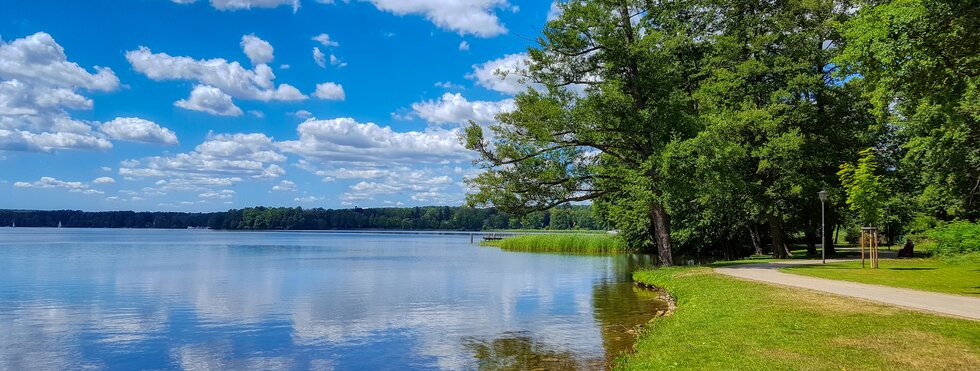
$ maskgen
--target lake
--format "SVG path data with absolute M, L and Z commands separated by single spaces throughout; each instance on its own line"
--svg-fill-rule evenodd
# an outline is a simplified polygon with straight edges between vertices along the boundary
M 120 230 L 0 228 L 0 369 L 23 370 L 56 369 L 316 369 L 320 370 L 443 369 L 599 369 L 634 341 L 629 330 L 649 320 L 664 304 L 656 294 L 630 285 L 630 271 L 652 263 L 646 255 L 582 256 L 516 253 L 470 244 L 470 234 L 317 232 L 230 232 L 199 230 Z

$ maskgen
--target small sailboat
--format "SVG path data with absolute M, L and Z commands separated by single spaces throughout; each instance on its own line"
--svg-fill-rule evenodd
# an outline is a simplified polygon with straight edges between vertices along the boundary
M 62 228 L 62 223 L 60 220 L 57 228 Z
M 16 224 L 15 221 L 13 221 L 11 227 L 12 228 L 16 228 Z

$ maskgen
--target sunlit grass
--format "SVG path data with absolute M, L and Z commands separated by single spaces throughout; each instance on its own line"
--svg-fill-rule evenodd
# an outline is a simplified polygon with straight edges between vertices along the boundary
M 980 323 L 920 313 L 865 301 L 799 289 L 774 286 L 731 278 L 714 273 L 706 267 L 647 270 L 638 272 L 633 277 L 639 281 L 664 288 L 677 299 L 677 309 L 673 315 L 652 321 L 638 341 L 635 353 L 619 358 L 618 368 L 626 370 L 651 370 L 672 369 L 713 370 L 806 369 L 810 370 L 923 369 L 980 370 Z
M 777 259 L 772 257 L 772 255 L 753 255 L 735 260 L 721 261 L 716 261 L 710 264 L 712 266 L 721 266 L 741 264 L 761 263 L 792 260 L 804 260 L 821 259 L 822 256 L 819 247 L 816 255 L 808 255 L 806 248 L 795 248 L 791 250 L 792 256 L 785 259 Z M 854 258 L 859 258 L 861 253 L 852 251 L 842 251 L 838 250 L 837 252 L 826 256 L 827 259 Z M 845 247 L 853 247 L 853 245 L 848 245 L 844 246 L 838 246 L 838 248 Z
M 879 261 L 879 269 L 861 268 L 861 262 L 847 262 L 822 265 L 801 266 L 782 268 L 783 272 L 822 278 L 850 281 L 963 295 L 980 296 L 980 257 L 962 257 L 958 259 L 922 258 L 912 259 L 883 259 Z

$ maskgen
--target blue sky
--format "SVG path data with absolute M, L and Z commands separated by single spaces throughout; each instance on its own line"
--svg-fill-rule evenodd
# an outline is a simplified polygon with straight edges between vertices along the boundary
M 359 207 L 461 204 L 466 191 L 464 178 L 475 174 L 471 154 L 456 141 L 459 130 L 469 119 L 488 126 L 496 113 L 513 108 L 512 96 L 526 87 L 518 76 L 494 74 L 519 69 L 526 49 L 553 10 L 551 2 L 495 0 L 101 0 L 78 1 L 36 0 L 0 2 L 0 177 L 0 208 L 46 209 L 204 211 L 252 206 Z

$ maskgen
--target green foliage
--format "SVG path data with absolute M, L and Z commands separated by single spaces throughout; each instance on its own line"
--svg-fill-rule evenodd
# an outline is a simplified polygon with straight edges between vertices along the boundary
M 703 63 L 702 73 L 705 77 L 695 94 L 706 127 L 693 139 L 672 148 L 670 160 L 674 199 L 669 203 L 689 243 L 711 242 L 723 245 L 748 238 L 746 231 L 768 224 L 773 244 L 778 245 L 795 230 L 814 237 L 819 228 L 820 202 L 815 196 L 818 191 L 840 189 L 835 176 L 839 163 L 852 160 L 858 148 L 873 144 L 875 134 L 880 130 L 855 86 L 835 79 L 832 74 L 837 67 L 832 61 L 845 43 L 837 28 L 848 18 L 846 1 L 765 2 L 732 0 L 713 3 L 718 29 L 708 38 L 712 49 Z M 783 256 L 787 248 L 780 245 L 773 253 Z
M 905 369 L 976 369 L 980 364 L 976 356 L 980 349 L 980 326 L 969 320 L 950 318 L 898 309 L 885 305 L 810 291 L 775 286 L 722 276 L 703 266 L 642 271 L 634 274 L 634 280 L 666 289 L 677 299 L 677 309 L 672 316 L 654 319 L 640 337 L 633 353 L 620 358 L 616 370 L 657 370 L 670 369 L 693 370 L 771 370 L 808 369 L 818 370 Z
M 581 234 L 563 233 L 561 234 L 531 234 L 507 238 L 499 241 L 487 242 L 487 245 L 496 246 L 502 249 L 511 251 L 534 252 L 567 253 L 596 254 L 604 254 L 630 251 L 618 237 L 607 234 Z
M 912 237 L 923 234 L 922 233 L 935 227 L 941 224 L 940 220 L 933 216 L 919 213 L 919 214 L 915 215 L 906 227 L 906 229 Z
M 500 124 L 485 128 L 473 125 L 466 130 L 466 146 L 481 153 L 480 164 L 486 171 L 472 181 L 479 191 L 467 197 L 471 205 L 493 205 L 509 212 L 521 213 L 549 208 L 570 202 L 589 200 L 604 205 L 605 215 L 615 228 L 625 231 L 626 243 L 635 248 L 658 246 L 667 264 L 670 258 L 669 224 L 663 216 L 664 189 L 661 154 L 670 142 L 693 136 L 699 126 L 690 92 L 698 79 L 697 62 L 706 48 L 695 40 L 703 34 L 708 17 L 701 17 L 694 0 L 657 5 L 641 0 L 614 1 L 561 2 L 561 16 L 547 24 L 537 47 L 528 50 L 531 60 L 523 74 L 544 88 L 529 90 L 515 97 L 516 111 L 499 115 Z
M 863 226 L 879 226 L 884 218 L 884 212 L 883 207 L 888 197 L 884 177 L 878 174 L 878 166 L 873 149 L 868 148 L 860 152 L 860 158 L 857 165 L 850 163 L 845 163 L 841 165 L 838 175 L 847 195 L 846 201 L 851 210 L 857 213 L 859 220 Z
M 845 230 L 845 234 L 844 238 L 847 243 L 852 244 L 857 244 L 860 242 L 861 234 L 861 229 L 858 227 L 850 227 Z
M 980 0 L 806 1 L 699 0 L 656 2 L 639 0 L 558 2 L 563 14 L 547 24 L 523 74 L 538 87 L 516 97 L 517 110 L 500 116 L 500 124 L 485 128 L 472 125 L 466 132 L 466 146 L 480 152 L 485 173 L 473 181 L 478 191 L 468 197 L 473 205 L 493 205 L 518 215 L 570 202 L 592 200 L 597 215 L 619 231 L 628 247 L 643 249 L 671 247 L 675 256 L 737 256 L 747 253 L 746 245 L 770 239 L 776 257 L 785 256 L 790 242 L 819 242 L 821 204 L 815 193 L 829 190 L 828 225 L 876 225 L 892 237 L 915 229 L 912 220 L 922 213 L 940 220 L 980 218 L 980 22 Z
M 977 86 L 980 74 L 980 0 L 893 0 L 865 6 L 844 27 L 848 45 L 838 62 L 845 67 L 844 74 L 859 74 L 866 96 L 874 103 L 878 117 L 898 128 L 902 137 L 900 166 L 909 173 L 911 180 L 909 192 L 918 197 L 920 207 L 933 215 L 946 219 L 959 217 L 973 219 L 980 217 L 980 145 L 980 121 Z
M 935 244 L 933 251 L 936 254 L 942 256 L 951 256 L 967 254 L 980 253 L 980 223 L 974 223 L 963 221 L 955 221 L 940 226 L 922 233 L 921 238 L 929 241 Z

